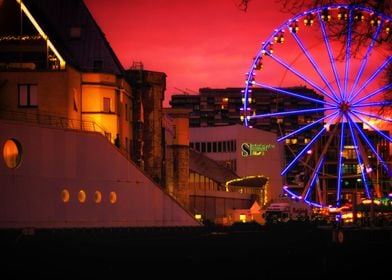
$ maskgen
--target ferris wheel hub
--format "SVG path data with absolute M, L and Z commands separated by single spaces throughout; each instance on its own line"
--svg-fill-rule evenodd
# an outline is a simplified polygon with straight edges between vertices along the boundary
M 339 108 L 342 113 L 346 113 L 350 111 L 351 107 L 349 103 L 350 102 L 345 101 L 341 103 L 339 107 Z

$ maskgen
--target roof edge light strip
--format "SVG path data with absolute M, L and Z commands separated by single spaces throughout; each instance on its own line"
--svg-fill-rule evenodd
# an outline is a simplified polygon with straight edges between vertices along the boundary
M 54 46 L 45 33 L 31 14 L 27 8 L 23 3 L 22 0 L 16 0 L 16 1 L 20 6 L 25 15 L 26 15 L 33 25 L 37 30 L 42 37 L 47 41 L 48 46 L 53 52 L 59 60 L 60 62 L 60 69 L 65 69 L 66 62 L 65 61 Z

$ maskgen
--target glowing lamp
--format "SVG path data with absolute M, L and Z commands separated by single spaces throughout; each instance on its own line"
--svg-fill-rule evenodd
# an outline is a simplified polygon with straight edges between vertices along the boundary
M 326 9 L 322 11 L 321 18 L 323 21 L 330 21 L 331 19 L 331 15 L 328 9 Z
M 363 21 L 364 19 L 364 15 L 360 12 L 356 12 L 354 15 L 354 20 L 359 21 Z
M 340 9 L 338 13 L 338 20 L 347 20 L 348 16 L 346 9 Z

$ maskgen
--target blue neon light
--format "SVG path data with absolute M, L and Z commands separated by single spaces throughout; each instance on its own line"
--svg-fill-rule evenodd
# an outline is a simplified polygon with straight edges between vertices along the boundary
M 360 155 L 358 148 L 358 144 L 357 137 L 355 137 L 352 125 L 352 121 L 353 122 L 351 118 L 348 118 L 348 121 L 350 133 L 353 140 L 354 149 L 355 151 L 358 163 L 361 168 L 361 174 L 363 183 L 364 182 L 367 198 L 370 198 L 370 193 L 368 185 L 366 178 L 366 170 L 363 170 L 364 166 L 364 162 L 363 164 L 361 153 Z
M 340 206 L 341 198 L 341 190 L 342 172 L 342 161 L 343 157 L 341 156 L 343 152 L 344 144 L 344 126 L 345 122 L 344 121 L 344 116 L 342 119 L 341 126 L 340 145 L 339 150 L 339 154 L 338 173 L 337 192 L 337 198 L 336 196 L 337 205 Z
M 368 60 L 370 54 L 374 47 L 376 40 L 377 39 L 382 28 L 380 28 L 384 25 L 382 23 L 378 25 L 376 32 L 373 37 L 371 42 L 367 50 L 361 65 L 358 73 L 352 87 L 350 92 L 348 101 L 351 102 L 355 97 L 353 94 L 354 91 L 362 75 Z
M 247 75 L 242 111 L 246 114 L 244 120 L 246 126 L 250 125 L 249 120 L 259 118 L 279 117 L 293 115 L 301 115 L 319 112 L 324 114 L 311 122 L 293 131 L 286 131 L 284 136 L 278 137 L 279 142 L 308 131 L 316 126 L 328 122 L 324 126 L 282 171 L 280 175 L 285 175 L 321 137 L 326 131 L 326 127 L 332 124 L 340 125 L 340 135 L 331 132 L 328 144 L 333 136 L 338 138 L 339 146 L 336 202 L 339 206 L 341 202 L 343 175 L 342 156 L 347 136 L 343 135 L 348 131 L 352 139 L 349 144 L 354 146 L 357 163 L 362 169 L 361 175 L 367 197 L 371 196 L 367 178 L 369 174 L 365 167 L 368 161 L 362 150 L 362 145 L 367 145 L 377 158 L 379 162 L 391 177 L 391 170 L 365 134 L 364 130 L 355 122 L 357 121 L 365 124 L 388 142 L 392 142 L 392 138 L 373 125 L 367 118 L 376 119 L 383 122 L 392 123 L 392 119 L 369 111 L 370 109 L 391 106 L 392 101 L 382 101 L 380 95 L 392 87 L 390 83 L 375 89 L 372 83 L 389 66 L 392 60 L 392 56 L 388 56 L 377 69 L 369 74 L 365 71 L 365 67 L 370 64 L 370 59 L 383 28 L 387 22 L 392 22 L 392 18 L 370 9 L 359 6 L 346 4 L 337 4 L 318 7 L 297 15 L 292 18 L 278 28 L 262 46 L 253 62 L 251 69 Z M 307 85 L 311 85 L 317 92 L 330 99 L 322 100 L 257 81 L 255 75 L 256 63 L 265 56 L 291 73 L 295 75 Z M 248 99 L 253 85 L 284 95 L 322 105 L 325 108 L 312 108 L 262 114 L 255 114 L 249 107 Z M 299 36 L 297 31 L 293 32 L 291 28 L 301 17 L 317 14 L 324 43 L 332 69 L 330 78 L 319 66 L 315 58 Z M 314 71 L 322 79 L 321 86 L 290 63 L 270 50 L 275 37 L 284 29 L 289 29 L 292 36 L 299 48 L 309 61 Z M 326 9 L 346 9 L 348 14 L 348 27 L 346 35 L 346 43 L 342 46 L 345 50 L 342 67 L 338 69 L 333 49 L 334 45 L 330 43 L 328 31 L 329 26 L 321 17 L 321 12 Z M 353 74 L 354 61 L 350 60 L 352 55 L 352 46 L 356 24 L 353 16 L 358 12 L 364 12 L 377 17 L 380 21 L 372 35 L 361 63 L 357 72 Z M 285 188 L 286 192 L 296 199 L 301 199 L 314 206 L 322 208 L 322 204 L 309 201 L 320 172 L 322 166 L 326 164 L 325 155 L 329 147 L 324 147 L 319 161 L 315 161 L 316 166 L 313 171 L 302 197 Z M 370 84 L 373 92 L 363 94 Z M 371 98 L 380 98 L 376 101 L 372 101 Z M 344 71 L 341 76 L 339 71 Z M 364 77 L 365 73 L 370 76 Z M 250 111 L 254 114 L 250 116 Z

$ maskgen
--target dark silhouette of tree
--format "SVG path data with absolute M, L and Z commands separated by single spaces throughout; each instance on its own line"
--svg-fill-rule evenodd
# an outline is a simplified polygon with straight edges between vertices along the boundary
M 305 9 L 317 7 L 332 4 L 338 4 L 339 1 L 327 0 L 275 0 L 283 5 L 281 11 L 293 14 L 297 14 Z M 366 7 L 384 14 L 387 15 L 391 15 L 392 11 L 392 0 L 349 0 L 345 3 Z M 371 39 L 374 33 L 374 29 L 370 23 L 367 29 L 356 29 L 352 34 L 352 46 L 354 46 L 351 55 L 355 57 L 361 49 L 362 42 L 366 42 L 366 40 Z M 346 36 L 348 28 L 347 21 L 341 21 L 341 25 L 336 25 L 333 33 L 330 38 L 333 40 L 346 40 L 348 36 Z M 392 36 L 390 32 L 388 36 L 381 36 L 376 40 L 380 44 L 384 44 L 386 50 L 392 50 Z M 384 78 L 385 83 L 392 83 L 392 65 L 389 65 Z M 391 113 L 391 104 L 383 106 L 380 113 L 389 116 Z M 384 91 L 384 101 L 392 101 L 392 90 Z M 344 57 L 345 50 L 343 48 L 339 56 Z
M 246 12 L 248 8 L 249 2 L 252 0 L 235 0 L 235 3 L 238 8 L 243 11 Z

